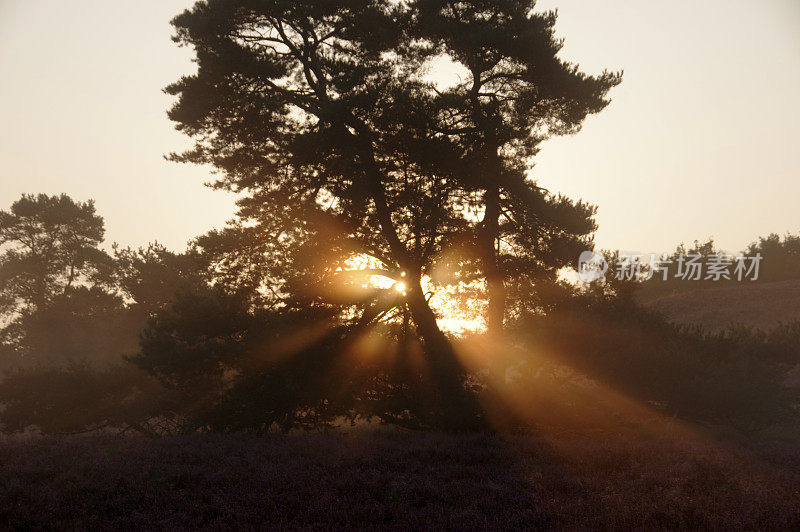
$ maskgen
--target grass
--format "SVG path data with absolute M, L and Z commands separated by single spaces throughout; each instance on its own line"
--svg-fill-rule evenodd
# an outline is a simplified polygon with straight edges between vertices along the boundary
M 576 528 L 722 528 L 800 529 L 800 448 L 795 444 L 762 443 L 752 448 L 734 448 L 700 439 L 681 440 L 627 435 L 564 434 L 550 437 L 525 435 L 505 436 L 391 432 L 379 433 L 250 437 L 243 435 L 197 435 L 148 439 L 133 436 L 93 435 L 65 437 L 11 437 L 0 440 L 0 522 L 14 528 L 106 529 L 111 528 L 185 529 L 264 528 L 342 529 L 347 528 L 433 529 Z

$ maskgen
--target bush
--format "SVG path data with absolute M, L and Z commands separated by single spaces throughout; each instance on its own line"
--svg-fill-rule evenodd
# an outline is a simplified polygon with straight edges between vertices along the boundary
M 146 433 L 164 432 L 162 425 L 172 405 L 169 395 L 156 381 L 129 364 L 120 364 L 99 368 L 84 363 L 65 366 L 37 366 L 18 369 L 7 374 L 0 385 L 0 404 L 4 405 L 0 415 L 0 423 L 4 432 L 21 432 L 34 427 L 44 433 L 69 433 L 90 431 L 108 427 L 119 429 L 133 428 Z
M 547 316 L 530 316 L 516 324 L 516 334 L 532 352 L 545 352 L 555 362 L 569 366 L 623 393 L 631 395 L 642 403 L 656 406 L 680 417 L 697 421 L 729 424 L 748 430 L 760 428 L 783 420 L 792 415 L 799 394 L 782 386 L 787 371 L 800 362 L 800 324 L 789 324 L 767 333 L 753 329 L 737 328 L 718 333 L 705 333 L 698 329 L 677 326 L 625 299 L 610 300 L 579 297 Z

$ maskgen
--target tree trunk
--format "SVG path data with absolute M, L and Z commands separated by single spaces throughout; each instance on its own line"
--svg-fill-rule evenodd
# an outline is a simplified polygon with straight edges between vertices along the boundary
M 493 338 L 499 339 L 503 336 L 506 294 L 502 272 L 500 268 L 497 246 L 499 234 L 500 200 L 499 185 L 495 183 L 488 188 L 484 195 L 485 211 L 479 238 L 482 258 L 482 266 L 487 285 L 488 305 L 488 310 L 486 318 L 488 334 Z
M 500 201 L 500 180 L 504 168 L 498 152 L 500 146 L 492 122 L 484 112 L 480 99 L 480 94 L 483 83 L 481 77 L 483 73 L 476 67 L 472 69 L 473 81 L 471 92 L 472 117 L 476 125 L 484 134 L 483 140 L 488 172 L 484 202 L 485 211 L 478 237 L 478 249 L 481 256 L 482 267 L 487 286 L 488 308 L 486 317 L 487 331 L 491 338 L 501 339 L 503 335 L 506 295 L 502 272 L 499 264 L 497 246 L 499 237 Z
M 465 371 L 450 341 L 439 327 L 434 313 L 426 299 L 418 276 L 409 276 L 407 284 L 407 302 L 419 336 L 421 338 L 433 389 L 431 406 L 434 418 L 432 422 L 437 426 L 449 430 L 474 430 L 482 427 L 482 411 L 474 394 L 465 388 Z
M 450 430 L 473 430 L 480 427 L 481 410 L 474 395 L 466 390 L 464 384 L 464 371 L 449 340 L 439 327 L 434 313 L 425 297 L 421 284 L 420 266 L 413 258 L 404 244 L 400 241 L 392 219 L 381 174 L 377 167 L 369 131 L 362 125 L 354 138 L 359 148 L 359 156 L 368 176 L 366 185 L 372 197 L 381 231 L 389 246 L 396 261 L 406 272 L 407 295 L 406 300 L 423 347 L 428 364 L 433 388 L 432 392 L 431 412 L 435 426 Z

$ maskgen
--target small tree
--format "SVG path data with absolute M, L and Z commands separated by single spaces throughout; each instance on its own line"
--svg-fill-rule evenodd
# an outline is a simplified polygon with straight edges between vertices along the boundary
M 68 297 L 70 290 L 79 285 L 94 286 L 107 286 L 110 281 L 111 265 L 110 257 L 97 247 L 103 241 L 104 227 L 103 218 L 96 214 L 93 201 L 75 202 L 66 195 L 50 196 L 40 194 L 36 196 L 24 195 L 12 205 L 9 211 L 0 211 L 0 245 L 3 252 L 0 261 L 0 274 L 3 281 L 2 290 L 3 309 L 7 312 L 24 311 L 35 308 L 43 308 L 55 299 Z
M 113 291 L 113 259 L 99 248 L 104 232 L 102 217 L 96 214 L 93 202 L 76 202 L 65 195 L 51 196 L 40 195 L 22 195 L 7 211 L 0 211 L 0 298 L 3 327 L 0 333 L 7 360 L 11 351 L 22 357 L 36 355 L 52 358 L 72 358 L 92 349 L 84 342 L 95 333 L 83 334 L 73 326 L 94 314 L 108 316 L 122 309 L 122 301 Z

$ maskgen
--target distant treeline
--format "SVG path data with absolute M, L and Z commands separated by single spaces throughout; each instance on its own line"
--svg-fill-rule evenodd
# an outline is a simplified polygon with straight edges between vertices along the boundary
M 731 253 L 717 247 L 713 239 L 695 241 L 691 247 L 681 243 L 673 252 L 654 259 L 661 269 L 657 270 L 651 267 L 651 257 L 647 255 L 640 259 L 643 263 L 640 281 L 632 283 L 629 289 L 636 290 L 641 300 L 645 301 L 682 292 L 708 288 L 717 288 L 756 283 L 765 283 L 800 279 L 800 236 L 789 233 L 783 236 L 773 233 L 754 242 L 741 252 Z M 617 252 L 607 254 L 610 266 L 605 278 L 612 283 L 623 284 L 613 277 L 618 277 L 624 255 Z M 701 271 L 691 270 L 687 267 L 688 259 L 694 259 L 696 263 L 702 265 Z M 726 274 L 715 273 L 708 266 L 717 263 L 718 269 Z M 736 269 L 739 263 L 739 257 L 743 257 L 743 270 L 740 274 Z

